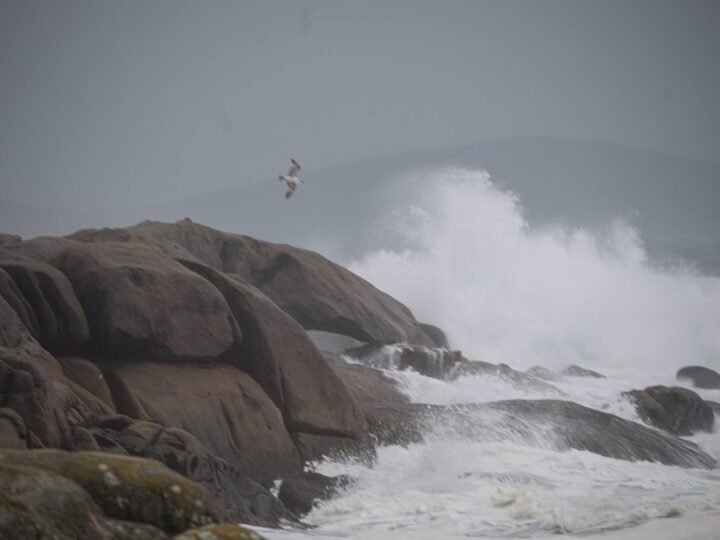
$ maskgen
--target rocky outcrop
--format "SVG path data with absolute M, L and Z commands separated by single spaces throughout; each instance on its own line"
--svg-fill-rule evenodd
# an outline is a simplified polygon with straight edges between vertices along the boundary
M 279 498 L 288 509 L 300 515 L 308 514 L 316 503 L 331 498 L 339 490 L 347 486 L 352 482 L 348 476 L 330 477 L 314 472 L 304 472 L 283 480 L 278 494 Z
M 677 373 L 676 378 L 681 381 L 690 381 L 695 387 L 703 389 L 720 389 L 720 373 L 712 369 L 701 366 L 688 366 L 680 369 Z
M 123 415 L 113 415 L 99 418 L 91 433 L 98 446 L 102 451 L 155 459 L 174 471 L 202 485 L 219 500 L 223 501 L 229 517 L 234 521 L 263 526 L 274 526 L 282 519 L 289 522 L 295 520 L 295 516 L 286 510 L 280 502 L 265 488 L 255 482 L 233 465 L 209 452 L 196 437 L 186 431 L 176 428 L 168 428 L 155 422 L 137 421 Z
M 88 322 L 72 287 L 66 276 L 50 265 L 39 262 L 11 258 L 0 255 L 0 293 L 11 305 L 22 320 L 23 324 L 44 348 L 53 353 L 66 353 L 80 349 L 87 341 L 89 337 Z
M 572 364 L 567 366 L 558 373 L 563 376 L 579 377 L 598 378 L 605 378 L 605 376 L 597 372 L 577 365 Z
M 690 435 L 699 431 L 710 432 L 714 425 L 714 412 L 712 406 L 704 401 L 698 394 L 688 389 L 677 387 L 655 386 L 639 390 L 632 390 L 624 394 L 634 403 L 641 418 L 652 425 L 675 435 Z
M 172 259 L 146 246 L 138 244 L 104 243 L 91 246 L 80 243 L 66 249 L 52 262 L 68 276 L 88 318 L 91 330 L 93 351 L 104 356 L 117 357 L 140 355 L 147 359 L 171 361 L 218 360 L 239 342 L 240 331 L 227 304 L 217 289 L 200 277 Z
M 297 452 L 285 427 L 279 410 L 255 381 L 247 374 L 232 366 L 217 364 L 131 362 L 122 364 L 103 364 L 102 369 L 110 388 L 117 412 L 133 418 L 153 421 L 168 427 L 176 427 L 192 433 L 208 450 L 236 467 L 243 473 L 263 485 L 270 485 L 274 479 L 300 470 L 300 462 Z
M 438 327 L 430 324 L 420 323 L 420 327 L 423 332 L 429 337 L 434 347 L 448 349 L 450 348 L 448 340 L 444 331 Z
M 221 232 L 186 220 L 174 224 L 155 222 L 145 222 L 127 229 L 79 231 L 70 238 L 87 242 L 114 241 L 152 243 L 174 257 L 193 259 L 221 272 L 239 275 L 243 280 L 259 289 L 305 328 L 344 334 L 366 342 L 407 342 L 430 345 L 430 339 L 423 333 L 413 315 L 405 306 L 346 269 L 313 252 L 285 245 L 259 241 L 249 237 Z
M 206 266 L 191 262 L 185 262 L 188 267 L 215 285 L 227 301 L 236 319 L 245 332 L 236 364 L 260 384 L 283 414 L 289 432 L 344 437 L 359 439 L 366 437 L 367 427 L 360 411 L 345 387 L 312 343 L 300 325 L 258 290 L 232 275 L 224 275 Z
M 3 485 L 16 487 L 3 490 L 0 511 L 5 519 L 0 519 L 0 528 L 6 528 L 2 537 L 24 538 L 39 537 L 78 538 L 104 538 L 99 532 L 109 527 L 107 519 L 116 520 L 113 529 L 121 535 L 112 538 L 136 538 L 135 532 L 148 535 L 152 528 L 167 533 L 177 533 L 208 524 L 222 522 L 225 516 L 224 510 L 203 488 L 166 468 L 155 461 L 100 453 L 69 453 L 56 450 L 16 451 L 0 449 L 0 476 L 4 477 Z M 137 525 L 138 530 L 131 533 L 123 523 L 130 524 L 131 531 Z

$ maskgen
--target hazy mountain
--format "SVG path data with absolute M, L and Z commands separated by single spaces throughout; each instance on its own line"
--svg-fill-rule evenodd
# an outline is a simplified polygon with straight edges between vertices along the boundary
M 289 202 L 283 198 L 284 187 L 274 177 L 254 185 L 210 193 L 164 210 L 228 230 L 240 231 L 267 239 L 297 244 L 349 255 L 377 245 L 392 246 L 395 240 L 383 226 L 389 214 L 403 205 L 407 195 L 400 187 L 400 179 L 434 167 L 455 166 L 486 169 L 498 184 L 517 193 L 531 224 L 562 224 L 598 227 L 617 217 L 639 227 L 650 253 L 660 257 L 683 257 L 692 259 L 703 268 L 720 268 L 720 163 L 689 159 L 636 148 L 597 142 L 540 138 L 515 138 L 436 151 L 400 154 L 353 163 L 342 167 L 313 170 L 307 163 L 303 175 L 306 182 Z

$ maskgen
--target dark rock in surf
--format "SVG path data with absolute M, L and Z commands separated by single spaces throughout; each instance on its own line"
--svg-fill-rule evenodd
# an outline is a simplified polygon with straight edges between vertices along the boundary
M 605 378 L 605 376 L 595 371 L 575 365 L 569 365 L 560 371 L 559 374 L 563 376 L 579 377 L 600 378 Z
M 540 379 L 551 382 L 557 381 L 561 381 L 563 377 L 549 369 L 541 366 L 535 366 L 525 371 L 525 374 Z
M 448 340 L 444 331 L 441 329 L 433 325 L 422 323 L 420 323 L 420 327 L 423 332 L 429 337 L 435 347 L 441 348 L 448 349 L 450 348 Z
M 640 416 L 651 425 L 675 435 L 690 435 L 699 431 L 709 432 L 713 430 L 714 420 L 714 414 L 712 406 L 704 401 L 698 394 L 688 389 L 677 387 L 655 386 L 639 390 L 632 390 L 624 394 L 634 403 Z
M 680 369 L 677 373 L 676 378 L 682 381 L 686 380 L 691 382 L 695 387 L 703 389 L 720 389 L 720 373 L 712 369 L 701 366 L 688 366 Z
M 283 480 L 279 491 L 278 496 L 287 509 L 300 515 L 308 514 L 317 502 L 329 499 L 341 489 L 347 486 L 352 482 L 348 476 L 330 477 L 314 472 L 303 472 Z

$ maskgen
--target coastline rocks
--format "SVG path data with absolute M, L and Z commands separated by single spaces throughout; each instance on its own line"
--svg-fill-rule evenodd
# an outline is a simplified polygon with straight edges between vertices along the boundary
M 589 369 L 578 366 L 573 364 L 566 367 L 558 373 L 562 376 L 580 377 L 599 378 L 605 378 L 605 376 L 599 373 Z
M 704 401 L 699 395 L 688 389 L 677 387 L 654 386 L 639 390 L 633 390 L 623 394 L 634 403 L 640 416 L 647 422 L 656 427 L 675 435 L 690 435 L 699 431 L 709 432 L 713 430 L 714 420 L 714 412 L 712 406 Z
M 262 526 L 276 526 L 280 520 L 295 521 L 295 516 L 287 511 L 279 501 L 268 490 L 240 472 L 238 468 L 209 452 L 192 434 L 177 428 L 167 428 L 154 422 L 136 421 L 124 415 L 113 415 L 99 418 L 96 427 L 91 430 L 93 436 L 103 451 L 154 459 L 162 463 L 170 469 L 202 485 L 219 500 L 224 502 L 229 518 L 235 521 Z
M 287 509 L 300 515 L 309 513 L 316 502 L 325 500 L 332 497 L 339 490 L 351 483 L 351 479 L 346 476 L 330 477 L 314 472 L 303 472 L 283 480 L 278 496 Z
M 720 389 L 720 373 L 707 367 L 699 366 L 688 366 L 680 369 L 677 373 L 676 378 L 679 380 L 689 380 L 695 387 L 703 389 Z
M 450 348 L 448 340 L 444 331 L 438 327 L 430 324 L 420 323 L 419 325 L 421 329 L 430 339 L 434 347 L 446 349 Z
M 159 246 L 169 255 L 183 259 L 194 259 L 223 273 L 238 274 L 243 280 L 259 289 L 306 329 L 319 330 L 347 335 L 366 342 L 407 342 L 428 345 L 432 342 L 422 331 L 408 308 L 350 271 L 313 252 L 286 245 L 260 241 L 250 237 L 222 232 L 185 219 L 175 223 L 147 222 L 125 229 L 86 230 L 73 234 L 70 238 L 86 242 L 121 241 L 144 241 Z
M 542 434 L 542 427 L 548 427 L 556 439 L 553 443 L 563 447 L 585 450 L 608 457 L 633 461 L 652 461 L 685 467 L 717 468 L 717 462 L 693 443 L 654 430 L 633 422 L 571 402 L 558 400 L 509 400 L 488 404 L 492 409 L 506 413 L 505 421 L 520 433 L 532 426 Z
M 86 517 L 88 513 L 97 514 L 97 507 L 106 518 L 149 525 L 168 533 L 177 533 L 195 527 L 223 521 L 226 512 L 201 487 L 152 460 L 90 452 L 65 452 L 58 450 L 44 450 L 24 451 L 0 450 L 0 463 L 12 481 L 25 486 L 23 490 L 3 490 L 2 497 L 16 497 L 16 502 L 36 501 L 29 509 L 46 513 L 60 501 L 65 501 L 69 514 L 65 515 L 66 525 L 71 527 L 93 519 Z M 55 491 L 53 499 L 42 503 L 49 490 Z M 52 526 L 62 525 L 59 517 L 53 519 Z M 10 502 L 0 506 L 5 511 L 12 506 Z M 12 515 L 22 517 L 22 513 L 12 511 Z
M 300 459 L 283 422 L 281 413 L 260 386 L 247 374 L 232 366 L 212 363 L 198 364 L 187 363 L 173 364 L 145 362 L 131 362 L 122 364 L 102 364 L 102 369 L 109 386 L 118 413 L 142 420 L 150 420 L 169 427 L 176 427 L 192 433 L 209 451 L 238 468 L 241 472 L 264 486 L 269 486 L 275 478 L 300 470 Z
M 52 261 L 71 281 L 89 322 L 93 349 L 96 353 L 111 357 L 139 355 L 147 359 L 178 362 L 185 361 L 218 359 L 233 348 L 240 339 L 241 333 L 224 299 L 212 285 L 174 260 L 142 244 L 102 243 L 89 245 L 76 242 L 72 247 L 67 247 Z
M 89 329 L 85 314 L 68 279 L 57 269 L 47 264 L 28 260 L 13 259 L 0 255 L 0 271 L 5 275 L 0 277 L 0 295 L 4 296 L 13 307 L 22 320 L 24 325 L 43 347 L 53 353 L 73 352 L 83 346 L 89 338 Z
M 186 261 L 186 266 L 209 281 L 222 293 L 240 326 L 245 329 L 245 336 L 239 347 L 238 360 L 232 362 L 258 382 L 282 412 L 287 429 L 293 433 L 297 432 L 359 439 L 367 436 L 367 427 L 360 411 L 342 382 L 328 365 L 300 325 L 258 290 L 232 275 L 224 275 L 206 266 Z
M 161 530 L 148 525 L 123 523 L 107 519 L 88 493 L 74 482 L 60 475 L 36 468 L 6 465 L 3 462 L 0 466 L 0 483 L 3 487 L 0 497 L 0 538 L 16 538 L 20 539 L 41 538 L 54 538 L 60 540 L 93 540 L 99 538 L 111 538 L 115 540 L 146 539 L 162 539 L 167 537 Z

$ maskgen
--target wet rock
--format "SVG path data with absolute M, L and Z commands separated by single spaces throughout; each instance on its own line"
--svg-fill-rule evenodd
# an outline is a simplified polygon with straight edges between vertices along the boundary
M 565 376 L 578 377 L 601 378 L 605 378 L 605 376 L 599 373 L 589 369 L 584 368 L 580 366 L 574 365 L 570 365 L 561 370 L 559 374 Z
M 538 392 L 557 397 L 566 397 L 567 394 L 546 381 L 531 375 L 514 370 L 506 364 L 496 364 L 480 361 L 473 361 L 467 360 L 455 364 L 447 377 L 452 380 L 465 376 L 485 375 L 499 378 L 509 383 L 515 388 L 521 390 Z
M 466 361 L 459 352 L 436 348 L 430 348 L 422 346 L 416 346 L 398 343 L 385 345 L 373 344 L 367 344 L 346 350 L 343 354 L 358 361 L 367 366 L 383 369 L 395 369 L 400 370 L 411 369 L 423 375 L 435 378 L 446 378 L 451 374 L 458 363 Z
M 342 437 L 326 435 L 320 435 L 298 432 L 290 434 L 303 462 L 315 461 L 325 457 L 339 459 L 351 457 L 361 459 L 370 464 L 376 456 L 373 441 L 370 437 L 371 433 L 368 429 L 363 437 Z
M 639 390 L 633 390 L 624 394 L 634 403 L 640 416 L 647 422 L 663 430 L 676 435 L 690 435 L 699 431 L 711 432 L 713 428 L 714 422 L 714 415 L 712 406 L 704 401 L 699 395 L 688 389 L 677 387 L 654 386 Z
M 303 472 L 283 480 L 278 497 L 288 509 L 300 515 L 308 514 L 317 502 L 329 499 L 342 489 L 351 483 L 351 479 L 346 476 L 330 477 L 314 472 Z
M 712 369 L 701 366 L 688 366 L 680 369 L 677 373 L 676 378 L 682 381 L 690 381 L 695 387 L 705 389 L 720 389 L 720 373 Z
M 558 374 L 547 368 L 540 366 L 535 366 L 525 371 L 527 375 L 550 382 L 562 380 L 562 376 Z
M 83 452 L 65 452 L 57 450 L 0 450 L 0 463 L 14 467 L 37 469 L 62 476 L 78 485 L 82 490 L 74 490 L 68 500 L 89 502 L 82 494 L 83 489 L 108 518 L 147 524 L 169 533 L 177 533 L 196 527 L 223 521 L 226 513 L 208 494 L 202 487 L 171 471 L 156 461 L 101 453 Z M 69 489 L 66 484 L 61 489 Z
M 558 448 L 572 448 L 588 451 L 609 457 L 631 461 L 651 461 L 684 467 L 716 468 L 717 462 L 693 443 L 657 431 L 627 420 L 571 402 L 558 400 L 509 400 L 488 404 L 491 409 L 506 413 L 502 421 L 518 433 L 539 444 L 553 443 Z M 554 440 L 546 441 L 547 433 L 551 433 Z

